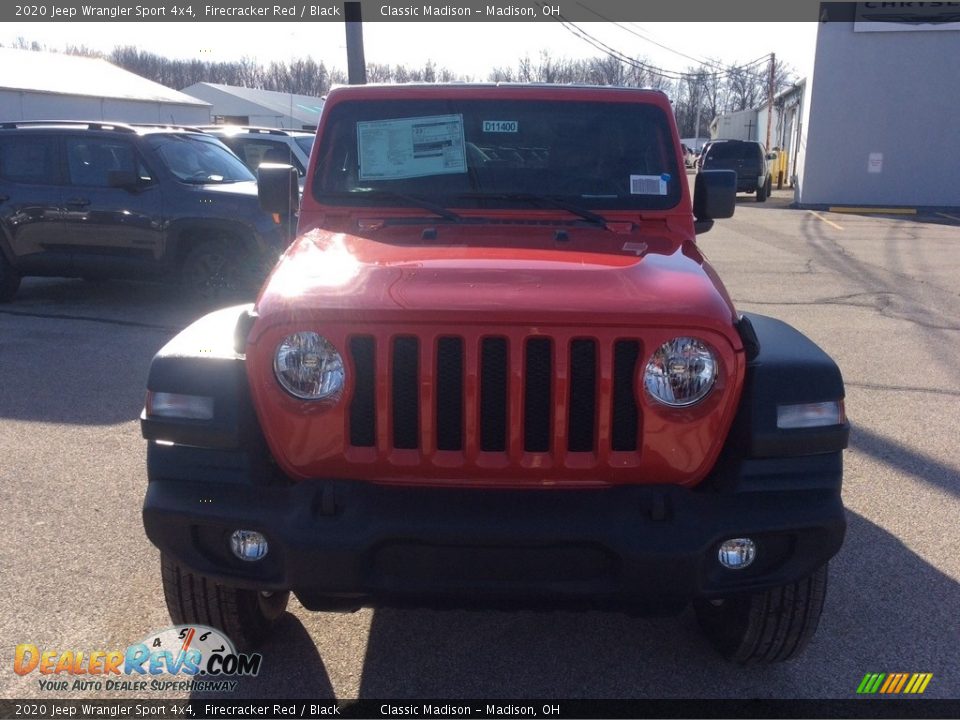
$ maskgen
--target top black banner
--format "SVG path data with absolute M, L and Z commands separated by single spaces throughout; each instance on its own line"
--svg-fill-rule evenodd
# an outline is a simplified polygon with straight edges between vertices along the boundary
M 345 5 L 359 5 L 363 22 L 433 21 L 478 22 L 508 21 L 514 22 L 569 21 L 575 22 L 634 21 L 694 21 L 698 22 L 751 21 L 817 21 L 827 19 L 821 6 L 847 6 L 851 3 L 823 3 L 806 0 L 778 3 L 761 0 L 704 3 L 700 0 L 677 0 L 643 3 L 632 0 L 548 0 L 543 2 L 468 0 L 439 1 L 430 3 L 407 0 L 362 0 L 353 3 L 316 0 L 208 0 L 204 2 L 173 0 L 37 0 L 33 2 L 0 4 L 0 22 L 343 22 Z M 723 26 L 718 26 L 717 33 L 724 33 Z

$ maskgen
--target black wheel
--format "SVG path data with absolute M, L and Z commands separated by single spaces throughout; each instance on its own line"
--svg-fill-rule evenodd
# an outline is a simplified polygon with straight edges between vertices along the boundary
M 241 267 L 236 254 L 231 252 L 228 242 L 220 240 L 207 240 L 199 243 L 189 251 L 184 260 L 181 269 L 181 283 L 186 291 L 195 298 L 205 300 L 231 299 L 239 296 L 243 288 Z
M 12 300 L 16 293 L 20 285 L 21 277 L 0 252 L 0 302 L 8 302 Z
M 695 608 L 699 624 L 709 640 L 722 655 L 740 664 L 757 663 L 764 664 L 788 660 L 803 651 L 816 631 L 826 595 L 827 569 L 825 564 L 807 578 L 763 593 L 731 597 L 720 600 L 696 600 Z
M 168 611 L 174 624 L 203 624 L 222 630 L 234 643 L 238 649 L 245 650 L 255 647 L 268 637 L 276 623 L 286 610 L 289 598 L 289 592 L 268 593 L 225 586 L 203 576 L 192 573 L 164 554 L 161 558 L 162 583 Z
M 757 202 L 765 202 L 768 196 L 769 192 L 769 187 L 766 182 L 757 188 L 756 194 L 756 198 Z

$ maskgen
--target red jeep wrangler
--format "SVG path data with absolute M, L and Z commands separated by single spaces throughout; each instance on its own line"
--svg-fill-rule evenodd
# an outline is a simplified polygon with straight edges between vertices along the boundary
M 293 593 L 310 610 L 351 609 L 370 604 L 557 605 L 616 607 L 633 612 L 679 610 L 692 601 L 706 634 L 723 654 L 741 662 L 785 660 L 801 650 L 815 631 L 824 601 L 828 561 L 841 546 L 846 522 L 841 502 L 842 452 L 848 437 L 841 372 L 821 349 L 782 321 L 737 312 L 695 238 L 734 210 L 736 181 L 733 171 L 701 172 L 691 204 L 678 135 L 668 98 L 658 91 L 592 87 L 434 85 L 347 87 L 329 93 L 302 196 L 298 236 L 252 305 L 219 310 L 193 324 L 160 351 L 151 365 L 142 429 L 149 443 L 144 525 L 161 552 L 164 592 L 173 621 L 217 626 L 244 647 L 263 639 Z M 267 211 L 285 212 L 298 194 L 289 167 L 261 167 L 260 194 Z

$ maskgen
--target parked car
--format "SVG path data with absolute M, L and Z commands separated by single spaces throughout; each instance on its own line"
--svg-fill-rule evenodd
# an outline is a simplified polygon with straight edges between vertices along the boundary
M 24 276 L 158 279 L 177 280 L 190 294 L 207 299 L 234 295 L 257 288 L 289 241 L 289 213 L 272 215 L 260 209 L 255 177 L 221 142 L 195 129 L 169 126 L 138 126 L 105 122 L 0 122 L 0 301 L 12 300 Z
M 685 167 L 689 169 L 695 168 L 697 155 L 692 149 L 685 144 L 681 144 L 681 148 L 684 159 Z
M 757 202 L 764 202 L 769 196 L 772 188 L 771 161 L 776 158 L 776 153 L 767 153 L 761 143 L 754 141 L 749 141 L 718 139 L 706 144 L 702 153 L 699 168 L 703 170 L 729 169 L 737 172 L 737 192 L 755 193 Z
M 678 611 L 693 602 L 702 627 L 721 653 L 740 662 L 774 662 L 797 655 L 812 637 L 823 608 L 828 562 L 843 542 L 842 453 L 848 438 L 842 377 L 833 360 L 797 330 L 773 318 L 737 311 L 695 238 L 735 210 L 736 175 L 731 170 L 701 171 L 691 201 L 670 101 L 662 91 L 584 86 L 440 84 L 342 87 L 328 95 L 301 203 L 299 235 L 252 304 L 225 309 L 197 321 L 163 348 L 151 362 L 141 429 L 148 443 L 143 525 L 159 550 L 166 603 L 174 623 L 214 625 L 244 648 L 263 639 L 283 613 L 291 591 L 308 610 L 328 610 L 392 604 L 617 607 L 636 612 Z M 283 209 L 297 191 L 283 167 L 261 167 L 259 190 L 266 209 Z
M 314 139 L 315 133 L 291 130 L 250 126 L 221 125 L 201 126 L 203 131 L 218 138 L 236 154 L 252 172 L 256 173 L 260 164 L 265 162 L 290 164 L 297 169 L 301 190 Z

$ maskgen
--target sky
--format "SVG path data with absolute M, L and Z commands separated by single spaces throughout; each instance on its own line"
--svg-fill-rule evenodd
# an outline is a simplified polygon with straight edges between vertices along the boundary
M 37 22 L 0 24 L 0 44 L 11 44 L 18 36 L 61 50 L 69 43 L 107 51 L 118 45 L 130 45 L 171 58 L 231 61 L 249 57 L 264 63 L 308 56 L 345 71 L 347 66 L 343 24 L 336 22 L 307 23 L 257 22 L 211 23 L 88 23 Z M 575 59 L 597 57 L 603 53 L 556 22 L 497 22 L 493 23 L 449 22 L 370 22 L 363 25 L 366 62 L 421 67 L 429 60 L 457 74 L 484 81 L 493 67 L 513 67 L 527 54 L 535 61 L 543 49 L 554 57 Z M 631 58 L 642 56 L 667 71 L 683 71 L 699 64 L 699 59 L 717 59 L 727 66 L 744 64 L 775 51 L 801 78 L 811 74 L 817 23 L 699 23 L 695 22 L 665 23 L 605 22 L 576 24 L 606 45 Z

